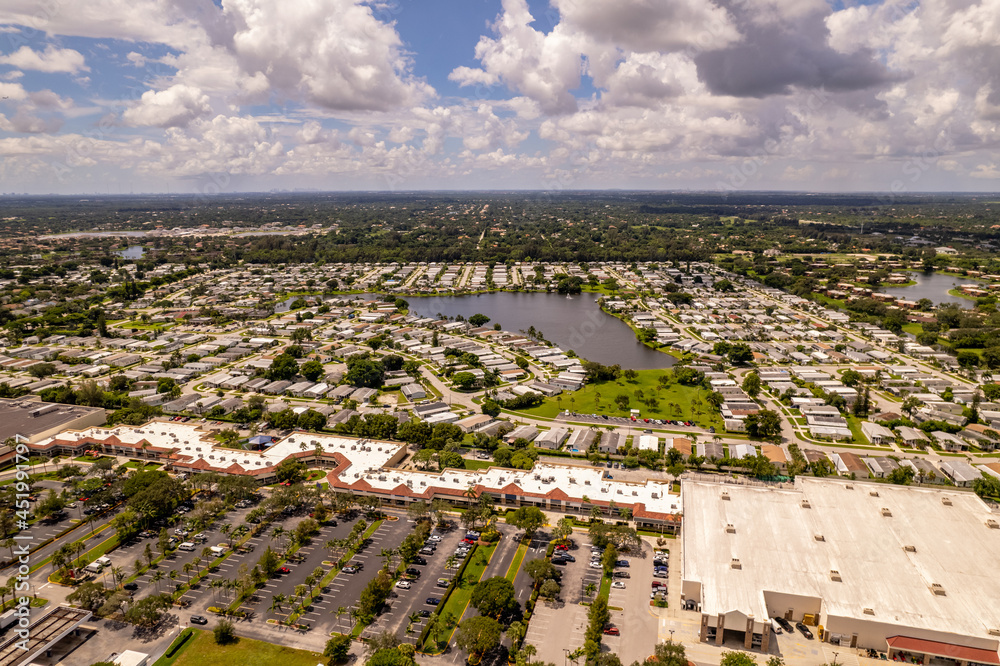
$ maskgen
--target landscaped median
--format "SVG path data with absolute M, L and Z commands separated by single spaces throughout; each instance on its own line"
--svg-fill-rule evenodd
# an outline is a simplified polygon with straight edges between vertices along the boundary
M 297 609 L 293 610 L 286 619 L 287 624 L 294 624 L 297 619 L 309 609 L 317 597 L 321 595 L 324 588 L 329 585 L 343 567 L 356 553 L 357 545 L 345 552 L 331 568 L 301 602 Z M 362 543 L 367 539 L 380 527 L 385 519 L 380 519 L 373 522 L 361 535 L 358 543 Z
M 418 643 L 418 651 L 424 654 L 435 655 L 442 653 L 449 643 L 471 599 L 474 586 L 479 583 L 497 547 L 498 541 L 487 544 L 477 544 L 458 570 L 437 611 L 428 623 Z M 443 620 L 447 625 L 447 636 L 443 636 L 444 628 L 437 625 Z

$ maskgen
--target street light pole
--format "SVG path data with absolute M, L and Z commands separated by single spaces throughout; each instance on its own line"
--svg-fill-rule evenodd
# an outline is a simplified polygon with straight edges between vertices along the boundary
M 834 651 L 832 652 L 833 656 L 833 659 L 832 666 L 837 666 L 837 657 L 839 653 L 840 652 Z

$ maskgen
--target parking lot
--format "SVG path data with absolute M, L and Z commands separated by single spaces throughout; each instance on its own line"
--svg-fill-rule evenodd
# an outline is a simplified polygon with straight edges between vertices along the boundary
M 134 594 L 137 599 L 152 593 L 171 591 L 176 584 L 183 584 L 199 571 L 204 569 L 216 556 L 204 557 L 202 553 L 204 548 L 228 543 L 228 537 L 220 532 L 221 525 L 226 524 L 237 526 L 243 523 L 251 508 L 235 510 L 215 521 L 213 525 L 202 530 L 205 539 L 195 544 L 195 550 L 189 551 L 175 550 L 152 569 L 147 570 L 134 581 L 139 585 Z M 148 543 L 155 556 L 159 556 L 158 531 L 153 537 L 137 539 L 128 545 L 117 549 L 108 555 L 114 567 L 121 567 L 129 576 L 135 571 L 135 562 L 140 559 L 145 567 L 144 551 Z M 204 592 L 209 590 L 203 582 L 199 588 L 189 591 L 181 598 L 189 604 L 194 604 Z M 184 536 L 174 535 L 178 527 L 170 527 L 167 532 L 180 542 L 190 541 L 193 535 Z M 234 552 L 221 566 L 229 566 L 243 556 Z M 158 583 L 152 581 L 157 574 L 161 577 Z M 192 565 L 187 572 L 183 569 L 188 564 Z M 170 577 L 170 572 L 175 572 L 174 578 Z M 196 567 L 195 563 L 196 559 L 201 560 Z
M 376 634 L 384 631 L 388 631 L 398 636 L 402 641 L 415 644 L 429 617 L 437 609 L 436 605 L 427 603 L 428 598 L 441 599 L 446 588 L 438 586 L 437 581 L 445 578 L 450 584 L 461 561 L 456 559 L 453 568 L 446 568 L 445 564 L 465 535 L 465 529 L 454 528 L 443 532 L 435 530 L 432 534 L 442 537 L 433 555 L 421 555 L 426 561 L 426 565 L 416 564 L 410 565 L 421 572 L 420 576 L 412 582 L 410 589 L 394 589 L 387 603 L 387 608 L 366 630 L 366 634 Z
M 350 561 L 362 563 L 363 567 L 358 573 L 352 574 L 341 571 L 331 582 L 330 586 L 300 619 L 301 623 L 309 624 L 325 634 L 335 630 L 346 630 L 350 625 L 350 616 L 346 613 L 338 620 L 336 613 L 341 606 L 348 610 L 355 607 L 362 591 L 384 563 L 381 553 L 383 549 L 397 549 L 414 525 L 403 520 L 391 521 L 385 520 L 370 537 L 370 544 Z M 345 521 L 339 524 L 335 532 L 327 533 L 338 535 L 314 538 L 311 544 L 299 550 L 305 557 L 304 561 L 287 563 L 289 573 L 270 580 L 258 594 L 260 601 L 251 607 L 262 615 L 268 612 L 274 594 L 294 595 L 295 586 L 301 584 L 310 573 L 325 560 L 329 559 L 329 552 L 323 547 L 327 539 L 347 537 L 353 523 Z M 290 609 L 287 605 L 281 616 L 287 615 Z
M 565 651 L 574 651 L 583 645 L 585 632 L 588 624 L 588 607 L 579 603 L 592 600 L 599 589 L 603 570 L 590 567 L 591 547 L 587 538 L 578 533 L 574 535 L 575 546 L 568 551 L 577 561 L 558 566 L 562 574 L 560 600 L 551 603 L 541 602 L 536 606 L 525 641 L 538 649 L 538 660 L 555 663 L 565 658 Z M 624 587 L 612 587 L 609 596 L 609 607 L 623 609 L 611 611 L 611 625 L 619 629 L 620 636 L 605 635 L 602 640 L 605 649 L 618 654 L 623 663 L 642 662 L 653 652 L 658 633 L 658 616 L 650 611 L 651 582 L 666 580 L 653 578 L 652 546 L 644 542 L 641 550 L 622 554 L 620 558 L 629 562 L 629 566 L 615 569 L 629 573 L 629 578 L 616 578 Z

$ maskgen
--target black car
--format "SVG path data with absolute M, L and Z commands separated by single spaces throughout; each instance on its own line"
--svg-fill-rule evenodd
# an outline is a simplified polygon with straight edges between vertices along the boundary
M 786 633 L 792 633 L 793 630 L 791 625 L 785 618 L 781 617 L 775 617 L 774 619 L 782 628 Z
M 413 558 L 413 563 L 417 565 L 425 565 L 427 564 L 427 560 L 423 557 L 418 556 Z
M 441 599 L 433 597 L 430 597 L 426 599 L 426 604 L 433 606 L 436 606 L 440 604 L 441 600 Z
M 628 572 L 624 571 L 616 571 L 612 574 L 614 578 L 630 578 L 630 574 Z
M 138 589 L 138 584 L 135 582 L 130 582 L 123 585 L 123 589 L 129 591 L 134 591 Z
M 431 615 L 431 611 L 430 611 L 426 609 L 422 609 L 417 611 L 417 614 L 421 617 L 428 617 Z
M 193 624 L 206 625 L 209 621 L 204 617 L 199 615 L 191 616 L 190 621 Z
M 558 565 L 563 566 L 567 564 L 568 560 L 564 558 L 560 557 L 554 557 L 550 560 L 553 565 Z
M 406 568 L 406 573 L 410 575 L 416 576 L 420 577 L 421 571 L 415 568 L 411 567 L 407 569 Z
M 559 556 L 563 559 L 569 562 L 576 562 L 575 557 L 567 553 L 564 552 Z
M 813 639 L 813 634 L 806 625 L 801 622 L 796 622 L 795 627 L 808 639 Z

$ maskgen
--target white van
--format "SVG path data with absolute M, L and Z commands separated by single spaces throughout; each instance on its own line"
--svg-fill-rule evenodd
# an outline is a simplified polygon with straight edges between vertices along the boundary
M 103 566 L 96 562 L 94 562 L 87 565 L 84 569 L 87 572 L 96 574 L 100 574 L 103 570 Z
M 770 621 L 772 629 L 773 629 L 774 633 L 779 635 L 783 633 L 781 625 L 777 621 L 777 620 L 772 618 Z
M 183 542 L 178 545 L 178 549 L 185 551 L 193 551 L 196 549 L 196 545 L 191 542 Z
M 226 553 L 226 549 L 223 545 L 215 546 L 209 548 L 214 556 L 218 557 Z
M 96 559 L 95 563 L 99 564 L 103 567 L 112 567 L 112 562 L 107 556 L 103 556 Z

